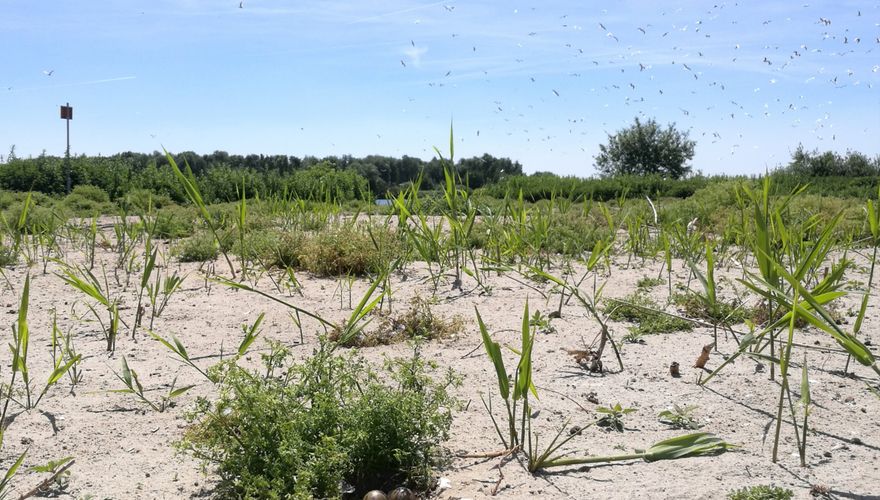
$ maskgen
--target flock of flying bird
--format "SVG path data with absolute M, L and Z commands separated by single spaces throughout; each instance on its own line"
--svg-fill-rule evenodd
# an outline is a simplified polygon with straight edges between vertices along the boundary
M 809 16 L 810 4 L 792 4 L 786 14 L 765 20 L 729 13 L 740 5 L 720 3 L 685 25 L 679 8 L 674 21 L 664 13 L 639 26 L 609 14 L 608 19 L 560 15 L 555 26 L 547 25 L 545 15 L 535 23 L 535 28 L 512 38 L 509 61 L 479 69 L 486 83 L 523 76 L 523 84 L 542 85 L 542 80 L 550 82 L 546 90 L 548 98 L 526 104 L 516 102 L 508 106 L 504 95 L 485 103 L 487 109 L 504 119 L 507 136 L 522 133 L 522 140 L 552 142 L 556 138 L 529 116 L 537 108 L 554 106 L 550 99 L 565 100 L 563 107 L 571 114 L 582 108 L 581 116 L 565 118 L 569 135 L 587 135 L 601 123 L 605 127 L 624 127 L 635 115 L 643 119 L 655 118 L 661 123 L 681 121 L 695 139 L 706 138 L 713 143 L 722 142 L 722 131 L 726 137 L 725 154 L 735 155 L 744 144 L 743 133 L 752 127 L 744 120 L 774 117 L 787 126 L 806 128 L 814 140 L 836 141 L 832 112 L 837 88 L 870 92 L 880 70 L 874 49 L 880 46 L 880 22 L 867 27 L 860 9 L 836 12 L 837 20 L 827 15 Z M 468 77 L 455 78 L 460 72 L 446 69 L 441 78 L 425 82 L 430 87 L 450 87 L 470 84 Z M 875 107 L 880 117 L 880 104 L 875 95 L 865 105 Z M 477 52 L 478 46 L 468 44 L 460 55 Z M 457 15 L 454 5 L 443 5 L 447 15 Z M 615 110 L 627 123 L 618 122 L 610 111 Z M 408 71 L 407 59 L 399 59 L 401 67 Z M 720 122 L 736 120 L 736 125 L 720 126 Z M 565 72 L 549 66 L 556 60 Z M 543 52 L 527 52 L 528 47 L 539 47 Z M 561 77 L 582 78 L 576 84 Z M 528 60 L 545 55 L 546 61 Z M 575 17 L 587 26 L 573 23 Z M 795 44 L 792 34 L 801 38 Z M 408 40 L 413 49 L 417 41 Z
M 865 17 L 859 8 L 849 12 L 839 6 L 832 16 L 806 4 L 784 6 L 785 13 L 766 19 L 754 19 L 755 5 L 751 14 L 733 13 L 740 4 L 719 3 L 702 13 L 675 11 L 644 15 L 651 23 L 640 23 L 619 13 L 592 15 L 538 12 L 531 26 L 529 15 L 537 13 L 513 9 L 522 33 L 499 32 L 502 14 L 484 23 L 494 34 L 451 32 L 455 52 L 420 65 L 425 49 L 418 42 L 419 30 L 407 34 L 408 44 L 398 70 L 418 72 L 415 79 L 433 73 L 442 77 L 420 81 L 429 87 L 453 89 L 484 80 L 490 90 L 501 89 L 484 104 L 489 119 L 482 121 L 484 132 L 516 136 L 526 142 L 543 141 L 549 148 L 562 147 L 559 134 L 587 136 L 601 127 L 615 129 L 627 125 L 634 116 L 663 123 L 681 121 L 693 138 L 721 144 L 714 150 L 734 155 L 750 140 L 742 134 L 756 128 L 745 120 L 773 118 L 773 126 L 804 127 L 810 139 L 837 141 L 834 125 L 837 92 L 861 92 L 880 117 L 880 102 L 871 91 L 880 76 L 880 58 L 874 50 L 880 47 L 880 22 L 867 16 L 880 17 L 880 5 L 875 5 Z M 474 6 L 436 3 L 418 8 L 436 8 L 451 28 L 467 26 L 454 19 Z M 488 58 L 478 46 L 483 42 L 493 44 L 484 51 L 495 54 Z M 51 78 L 55 69 L 44 69 L 43 76 Z M 872 126 L 880 126 L 879 117 Z

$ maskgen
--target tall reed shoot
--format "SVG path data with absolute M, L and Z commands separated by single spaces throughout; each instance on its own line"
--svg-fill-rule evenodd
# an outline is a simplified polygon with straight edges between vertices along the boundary
M 188 198 L 198 209 L 203 220 L 213 235 L 215 244 L 223 255 L 229 267 L 230 273 L 234 279 L 236 276 L 234 266 L 231 261 L 225 248 L 221 243 L 217 225 L 209 212 L 197 186 L 194 176 L 187 162 L 185 165 L 187 170 L 185 175 L 180 169 L 171 154 L 165 151 L 166 157 L 169 163 L 172 167 L 176 177 L 183 186 Z

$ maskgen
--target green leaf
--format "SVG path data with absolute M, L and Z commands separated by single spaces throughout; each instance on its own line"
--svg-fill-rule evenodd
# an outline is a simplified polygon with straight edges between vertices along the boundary
M 6 472 L 3 478 L 0 482 L 0 494 L 4 494 L 6 493 L 5 489 L 23 462 L 24 458 L 28 451 L 28 449 L 26 449 Z
M 510 394 L 509 381 L 507 373 L 504 364 L 499 344 L 492 340 L 476 306 L 475 309 L 484 347 L 495 368 L 498 381 L 500 394 L 503 399 L 507 400 Z
M 711 433 L 699 432 L 672 438 L 658 442 L 645 451 L 644 459 L 649 462 L 675 459 L 720 453 L 734 447 Z
M 265 312 L 262 312 L 252 326 L 246 330 L 245 337 L 239 345 L 237 353 L 239 357 L 243 356 L 259 335 L 259 327 L 265 316 Z
M 54 384 L 69 371 L 70 368 L 81 360 L 81 355 L 77 354 L 74 358 L 70 359 L 66 364 L 56 367 L 50 375 L 46 385 L 50 386 Z

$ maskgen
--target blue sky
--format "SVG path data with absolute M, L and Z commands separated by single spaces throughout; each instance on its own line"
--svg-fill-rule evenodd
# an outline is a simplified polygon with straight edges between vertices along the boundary
M 826 1 L 773 2 L 521 1 L 332 1 L 316 2 L 185 0 L 180 1 L 0 1 L 0 154 L 15 145 L 17 155 L 64 154 L 64 125 L 57 107 L 69 101 L 74 108 L 70 139 L 73 155 L 155 150 L 306 155 L 408 155 L 431 159 L 434 145 L 447 149 L 449 122 L 454 121 L 457 158 L 488 153 L 521 161 L 526 172 L 544 171 L 583 176 L 593 175 L 598 145 L 639 116 L 677 125 L 698 142 L 692 167 L 705 173 L 754 174 L 788 161 L 800 142 L 808 149 L 880 153 L 880 2 Z

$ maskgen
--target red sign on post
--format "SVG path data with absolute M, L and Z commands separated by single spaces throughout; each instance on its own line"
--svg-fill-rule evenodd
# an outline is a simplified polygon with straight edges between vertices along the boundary
M 61 106 L 60 109 L 60 118 L 63 119 L 69 120 L 73 119 L 73 108 L 70 106 Z

